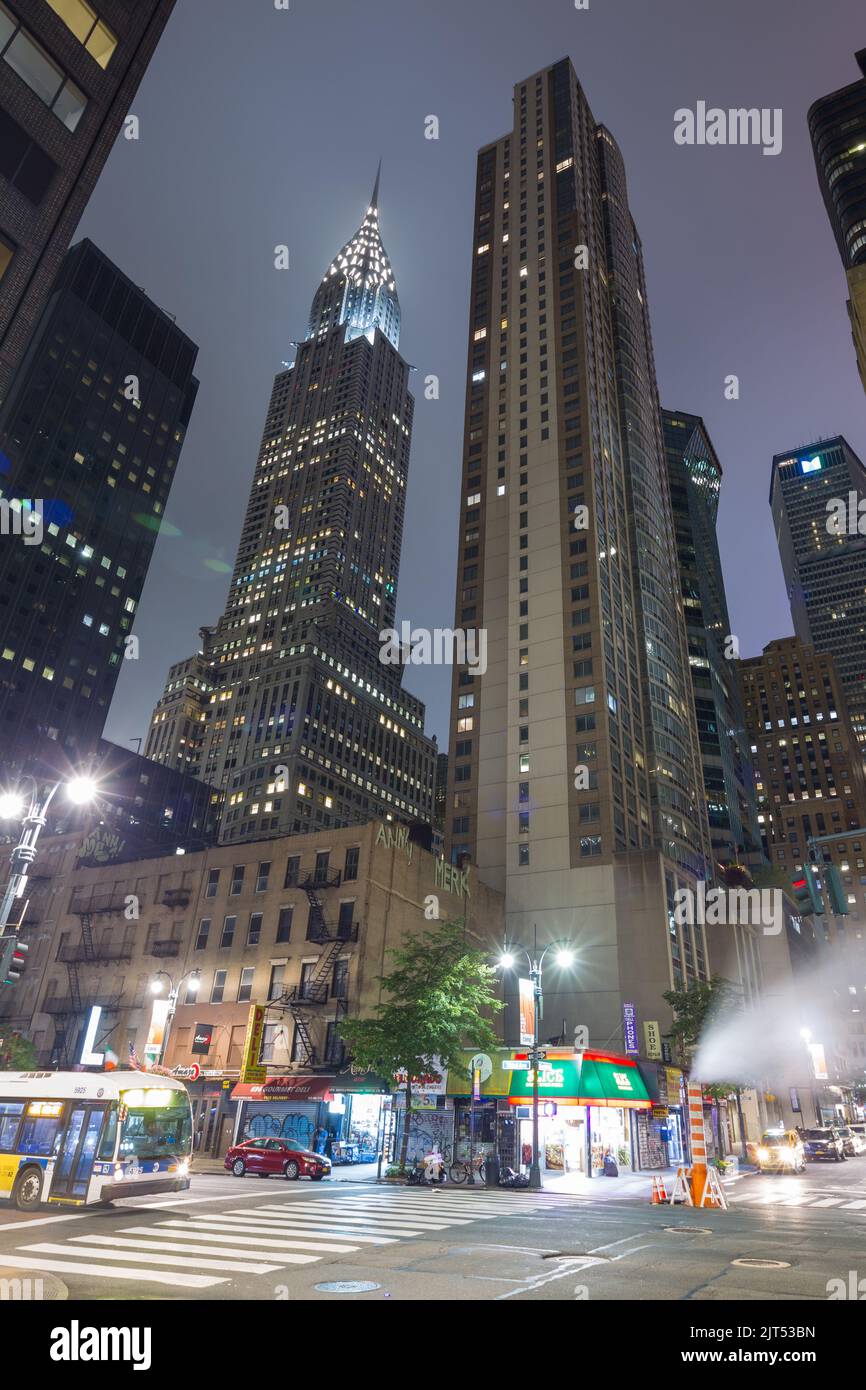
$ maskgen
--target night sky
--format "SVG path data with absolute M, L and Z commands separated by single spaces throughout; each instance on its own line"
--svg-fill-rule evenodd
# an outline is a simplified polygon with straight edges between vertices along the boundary
M 452 625 L 476 149 L 510 131 L 512 84 L 568 54 L 598 119 L 609 127 L 625 154 L 631 208 L 643 240 L 662 405 L 704 416 L 724 469 L 720 531 L 732 625 L 744 656 L 792 630 L 768 503 L 771 455 L 839 432 L 866 459 L 866 400 L 857 375 L 845 306 L 845 280 L 815 176 L 805 117 L 812 100 L 859 78 L 853 52 L 866 45 L 863 0 L 592 0 L 586 12 L 563 0 L 297 0 L 284 13 L 269 0 L 180 0 L 133 107 L 142 122 L 139 143 L 119 139 L 78 231 L 89 236 L 198 343 L 201 388 L 136 624 L 142 660 L 124 664 L 106 734 L 120 744 L 143 736 L 170 663 L 197 650 L 199 626 L 216 620 L 222 610 L 274 375 L 305 331 L 312 296 L 331 259 L 362 220 L 382 156 L 381 224 L 404 312 L 400 351 L 415 368 L 416 412 L 398 614 L 423 627 Z M 710 106 L 783 108 L 783 151 L 769 158 L 757 147 L 682 147 L 674 143 L 674 111 L 703 100 Z M 411 668 L 406 684 L 428 704 L 427 729 L 446 747 L 450 670 Z M 725 401 L 722 384 L 730 372 L 740 377 L 741 400 Z M 440 400 L 424 400 L 423 377 L 440 376 Z M 274 246 L 290 246 L 290 270 L 274 270 Z M 440 119 L 440 140 L 424 139 L 424 119 L 432 113 Z

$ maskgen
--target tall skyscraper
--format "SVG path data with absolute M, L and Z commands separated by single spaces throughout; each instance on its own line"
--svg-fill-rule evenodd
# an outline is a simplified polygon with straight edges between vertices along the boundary
M 717 864 L 762 857 L 752 768 L 737 675 L 736 653 L 730 645 L 731 629 L 716 528 L 722 473 L 722 468 L 701 417 L 663 409 L 662 421 L 693 691 L 712 852 Z
M 833 655 L 858 741 L 866 758 L 866 536 L 858 534 L 859 508 L 866 498 L 866 468 L 844 438 L 837 435 L 773 457 L 770 501 L 796 636 L 804 644 Z M 835 505 L 843 502 L 848 526 L 839 525 Z
M 408 388 L 409 367 L 399 354 L 400 310 L 395 281 L 379 232 L 378 176 L 371 203 L 357 232 L 331 262 L 314 296 L 306 338 L 298 345 L 295 363 L 275 379 L 225 611 L 216 626 L 204 633 L 204 666 L 196 678 L 211 688 L 189 687 L 188 672 L 174 668 L 152 719 L 146 747 L 161 757 L 160 725 L 182 683 L 192 725 L 203 725 L 192 771 L 227 794 L 221 837 L 227 842 L 350 824 L 375 816 L 432 822 L 436 745 L 423 735 L 424 705 L 402 689 L 402 667 L 380 661 L 380 630 L 393 629 L 414 403 Z
M 847 279 L 849 295 L 848 308 L 860 377 L 866 390 L 866 51 L 865 47 L 855 55 L 862 74 L 859 80 L 815 102 L 809 110 L 808 120 L 819 183 Z
M 595 120 L 569 60 L 564 60 L 516 85 L 513 130 L 478 155 L 456 625 L 487 630 L 489 663 L 485 674 L 454 668 L 447 825 L 451 858 L 470 857 L 484 881 L 505 893 L 509 934 L 518 940 L 570 940 L 579 950 L 576 978 L 548 978 L 545 990 L 556 1026 L 585 1023 L 595 1043 L 613 1043 L 622 1030 L 622 1002 L 635 1003 L 644 1020 L 664 1017 L 663 991 L 707 976 L 708 962 L 703 928 L 678 928 L 669 917 L 675 890 L 707 875 L 709 846 L 640 241 L 628 207 L 623 160 L 611 134 Z
M 0 537 L 0 762 L 5 770 L 41 758 L 61 773 L 92 754 L 101 735 L 123 659 L 136 657 L 130 634 L 199 384 L 192 375 L 198 347 L 94 245 L 85 239 L 69 252 L 37 330 L 0 413 L 0 493 L 12 527 Z M 27 535 L 28 524 L 39 524 L 39 532 Z
M 1 403 L 37 324 L 80 219 L 174 7 L 171 0 L 37 0 L 2 0 L 0 7 L 0 399 Z
M 839 836 L 815 850 L 817 859 L 837 866 L 849 906 L 849 915 L 843 919 L 846 933 L 862 955 L 866 915 L 866 777 L 833 657 L 791 637 L 769 642 L 762 654 L 739 663 L 744 707 L 757 781 L 758 812 L 765 847 L 772 864 L 793 880 L 810 860 L 809 842 L 812 837 Z M 816 917 L 816 929 L 828 931 L 832 917 Z

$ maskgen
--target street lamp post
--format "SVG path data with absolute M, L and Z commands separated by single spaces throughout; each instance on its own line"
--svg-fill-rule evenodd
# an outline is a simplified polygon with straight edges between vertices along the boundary
M 538 1068 L 543 1059 L 539 1050 L 539 1025 L 543 1014 L 542 971 L 545 958 L 549 950 L 556 949 L 556 963 L 564 967 L 573 963 L 574 953 L 560 943 L 549 943 L 538 957 L 537 926 L 534 926 L 534 944 L 532 956 L 524 946 L 505 947 L 499 963 L 506 968 L 515 964 L 514 950 L 521 951 L 527 962 L 533 993 L 533 1044 L 528 1058 L 532 1077 L 532 1156 L 529 1175 L 529 1190 L 540 1190 L 542 1186 L 539 1151 L 539 1091 Z
M 161 1065 L 167 1050 L 167 1046 L 170 1030 L 176 1011 L 180 988 L 186 980 L 190 981 L 188 988 L 192 993 L 196 994 L 200 986 L 201 980 L 201 968 L 196 968 L 182 975 L 176 985 L 170 973 L 163 971 L 158 971 L 151 985 L 151 992 L 155 995 L 161 994 L 163 989 L 160 976 L 169 982 L 169 991 L 167 999 L 167 1009 L 161 1044 L 156 1061 L 156 1065 Z
M 22 823 L 21 836 L 10 857 L 10 874 L 0 904 L 0 937 L 4 934 L 17 899 L 23 897 L 28 879 L 28 872 L 36 856 L 37 840 L 47 821 L 48 810 L 57 791 L 65 784 L 68 798 L 76 805 L 84 805 L 93 799 L 96 793 L 96 784 L 88 777 L 76 777 L 65 783 L 58 781 L 50 789 L 41 804 L 39 798 L 39 788 L 34 778 L 29 777 L 32 787 L 28 809 Z M 0 793 L 0 819 L 11 819 L 21 817 L 26 804 L 19 792 Z

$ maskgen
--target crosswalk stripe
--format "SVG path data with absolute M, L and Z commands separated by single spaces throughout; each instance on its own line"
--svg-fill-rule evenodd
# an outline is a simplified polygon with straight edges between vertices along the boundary
M 343 1235 L 351 1236 L 352 1241 L 373 1245 L 395 1244 L 398 1238 L 390 1235 L 377 1235 L 364 1232 L 361 1228 L 341 1229 L 326 1220 L 315 1223 L 315 1227 L 309 1224 L 294 1224 L 288 1213 L 284 1219 L 276 1215 L 256 1219 L 255 1226 L 265 1232 L 276 1234 L 284 1233 L 296 1236 L 306 1236 L 312 1231 L 326 1235 L 338 1236 Z
M 108 1243 L 97 1236 L 83 1240 L 94 1239 L 98 1244 L 98 1248 L 81 1249 L 77 1246 L 73 1251 L 68 1244 L 44 1242 L 18 1248 L 25 1252 L 30 1251 L 39 1254 L 68 1256 L 73 1254 L 81 1257 L 107 1260 L 134 1261 L 141 1264 L 172 1265 L 204 1269 L 261 1274 L 275 1272 L 282 1267 L 278 1264 L 263 1264 L 246 1261 L 183 1256 L 169 1250 L 164 1254 L 136 1250 L 134 1254 L 127 1250 L 108 1249 Z
M 317 1204 L 313 1205 L 305 1204 L 303 1211 L 295 1213 L 298 1217 L 307 1216 L 317 1218 L 324 1216 L 332 1216 L 348 1222 L 367 1221 L 371 1216 L 377 1224 L 384 1225 L 409 1222 L 414 1226 L 440 1229 L 445 1225 L 468 1225 L 473 1223 L 467 1218 L 453 1217 L 447 1212 L 422 1214 L 412 1211 L 397 1211 L 391 1212 L 354 1204 L 350 1210 L 340 1204 Z
M 247 1221 L 238 1226 L 217 1216 L 210 1218 L 202 1218 L 195 1223 L 198 1228 L 228 1231 L 232 1230 L 276 1234 L 281 1233 L 283 1228 L 277 1223 Z M 327 1228 L 330 1233 L 349 1239 L 354 1239 L 356 1234 L 356 1226 L 330 1220 L 321 1219 L 314 1221 L 298 1222 L 298 1232 L 317 1234 Z M 385 1228 L 380 1234 L 396 1238 L 405 1237 L 416 1237 L 424 1232 L 407 1226 Z M 370 1222 L 361 1224 L 358 1231 L 378 1231 L 375 1223 Z M 180 1225 L 187 1227 L 193 1224 L 181 1220 Z
M 854 1200 L 843 1204 L 843 1209 L 861 1209 L 866 1207 L 866 1200 Z
M 822 1199 L 815 1201 L 810 1204 L 811 1206 L 821 1208 L 832 1207 L 840 1205 L 843 1199 L 839 1197 L 827 1197 Z
M 404 1230 L 412 1234 L 425 1230 L 441 1230 L 452 1224 L 470 1224 L 463 1222 L 452 1223 L 447 1221 L 439 1222 L 416 1218 L 410 1215 L 383 1218 L 376 1214 L 365 1215 L 358 1213 L 346 1214 L 338 1208 L 293 1213 L 291 1218 L 299 1224 L 326 1223 L 337 1225 L 351 1231 L 355 1226 L 382 1231 L 387 1234 Z M 243 1217 L 232 1217 L 234 1221 L 243 1220 L 254 1222 L 258 1219 L 251 1213 Z M 226 1220 L 225 1215 L 221 1215 L 203 1219 Z M 264 1216 L 258 1220 L 274 1220 L 273 1216 Z
M 157 1252 L 161 1250 L 176 1251 L 180 1253 L 225 1256 L 236 1259 L 242 1256 L 246 1260 L 265 1262 L 269 1268 L 279 1268 L 281 1264 L 271 1264 L 281 1258 L 278 1252 L 250 1250 L 233 1248 L 222 1245 L 198 1245 L 180 1240 L 175 1241 L 155 1239 L 149 1240 L 123 1236 L 95 1236 L 73 1237 L 76 1242 L 100 1243 L 107 1246 L 130 1247 L 130 1259 L 136 1249 L 147 1250 Z M 356 1247 L 346 1247 L 348 1252 Z
M 169 1272 L 103 1265 L 92 1265 L 72 1260 L 38 1257 L 23 1257 L 3 1254 L 3 1266 L 60 1273 L 84 1274 L 90 1277 L 128 1280 L 203 1289 L 230 1282 L 227 1278 L 188 1274 L 178 1271 Z
M 359 1247 L 349 1243 L 337 1243 L 268 1237 L 260 1235 L 237 1235 L 220 1227 L 215 1227 L 208 1231 L 195 1232 L 188 1229 L 185 1221 L 161 1223 L 173 1228 L 169 1233 L 156 1228 L 144 1227 L 124 1228 L 133 1234 L 149 1234 L 159 1237 L 165 1235 L 178 1239 L 178 1228 L 183 1230 L 183 1239 L 197 1241 L 213 1241 L 217 1239 L 227 1245 L 261 1246 L 263 1250 L 279 1250 L 287 1252 L 281 1258 L 284 1262 L 304 1264 L 314 1262 L 318 1259 L 318 1255 L 295 1254 L 287 1253 L 295 1250 L 306 1251 L 313 1250 L 340 1253 L 356 1252 Z

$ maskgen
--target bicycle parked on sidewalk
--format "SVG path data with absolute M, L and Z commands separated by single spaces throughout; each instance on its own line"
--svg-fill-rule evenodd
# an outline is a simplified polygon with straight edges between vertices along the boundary
M 475 1181 L 484 1181 L 484 1171 L 485 1157 L 482 1153 L 471 1161 L 465 1160 L 457 1160 L 451 1166 L 448 1174 L 450 1181 L 456 1184 L 461 1184 L 469 1181 L 470 1173 L 474 1174 Z

